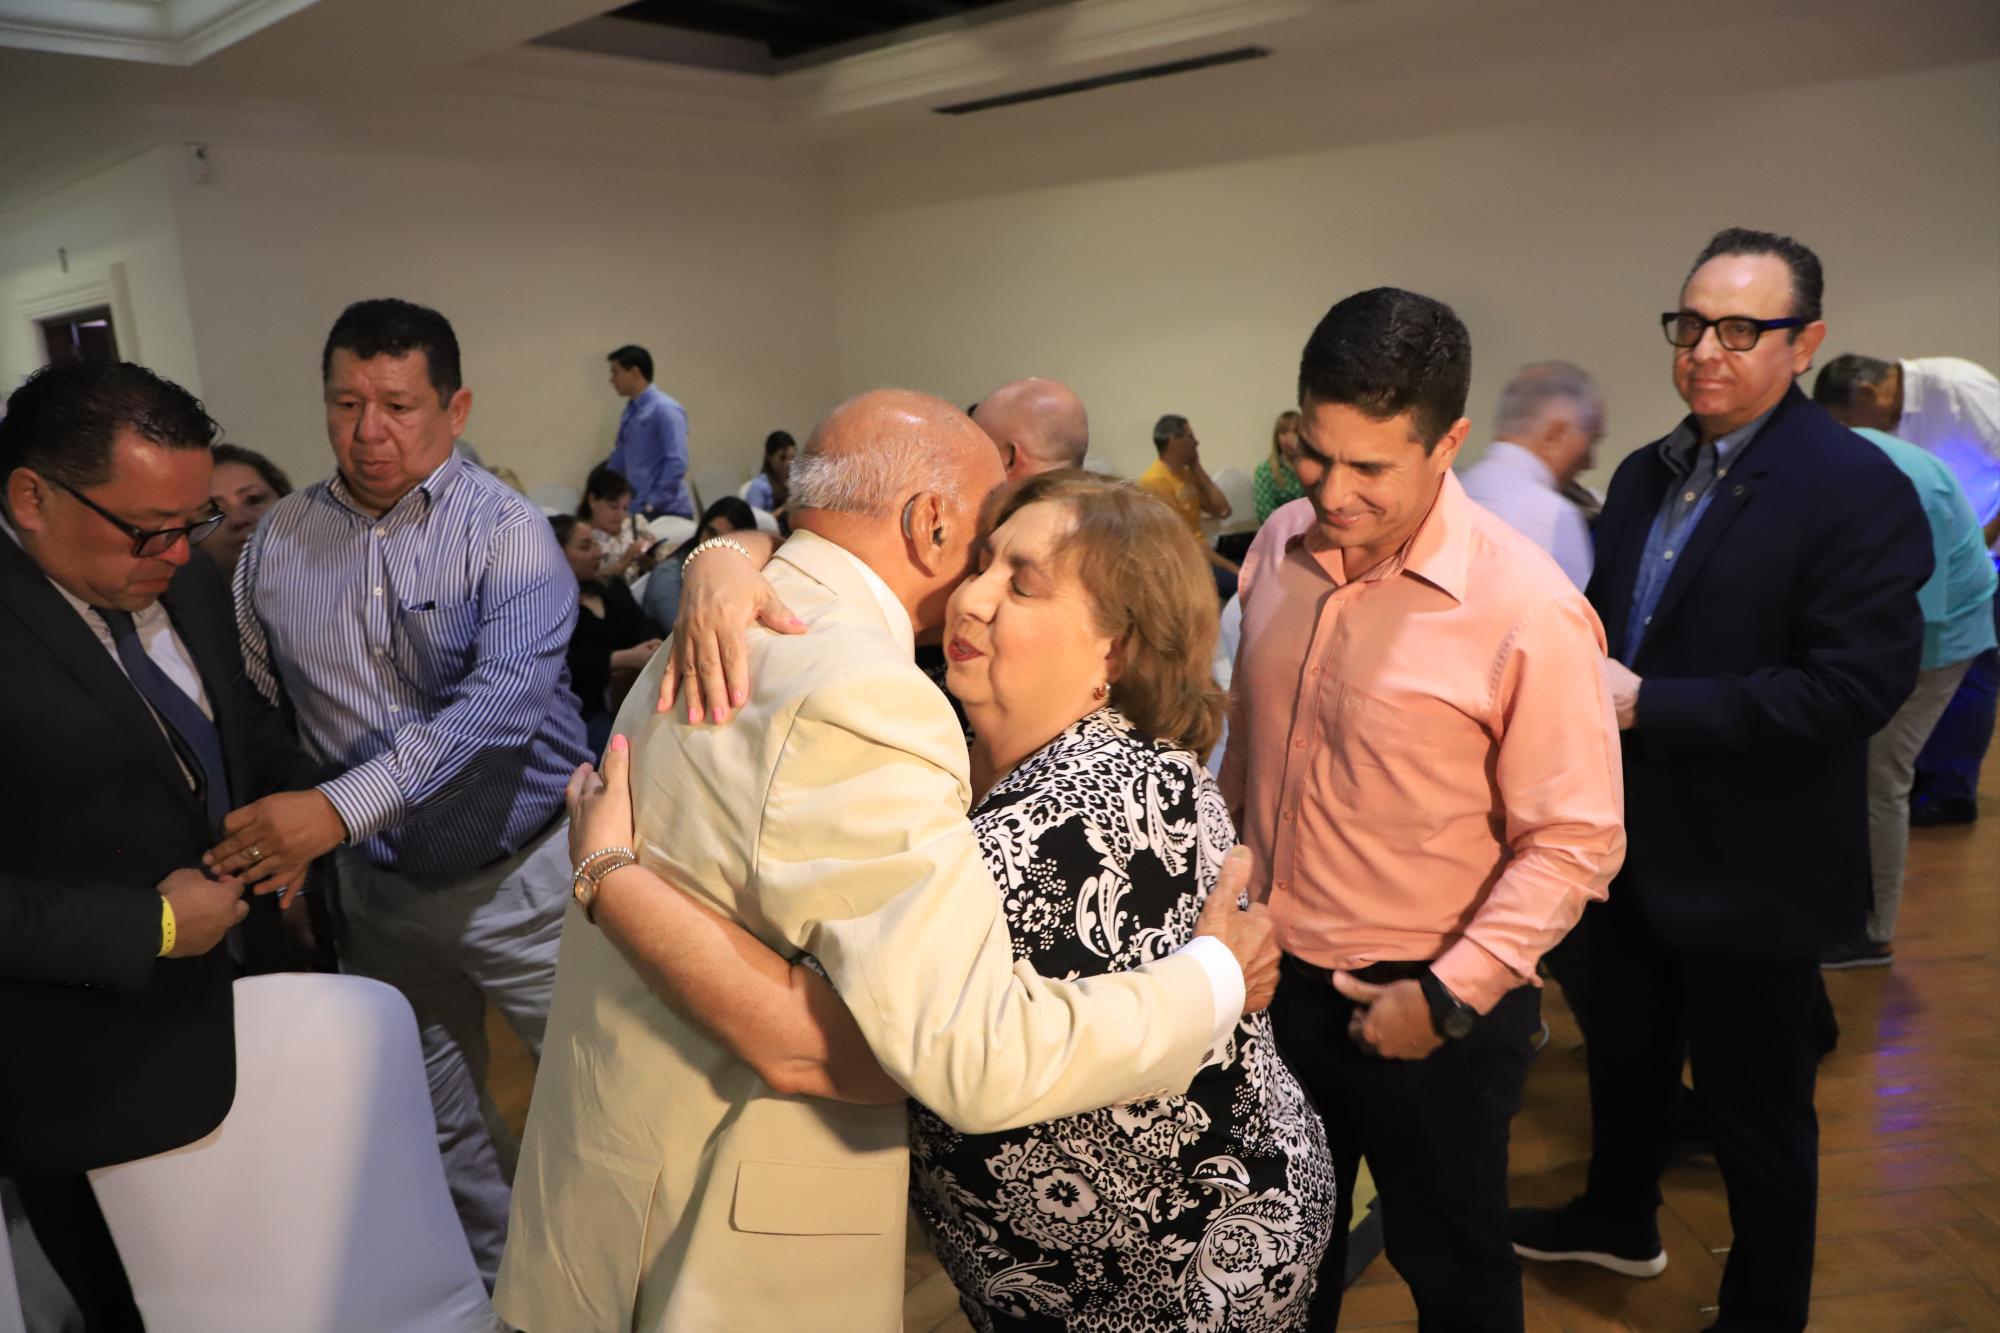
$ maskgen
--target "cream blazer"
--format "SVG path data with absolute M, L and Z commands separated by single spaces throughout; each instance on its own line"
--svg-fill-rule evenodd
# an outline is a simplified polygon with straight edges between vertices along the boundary
M 968 819 L 967 754 L 951 706 L 912 662 L 909 620 L 849 553 L 808 532 L 786 542 L 766 574 L 811 631 L 799 637 L 752 633 L 753 698 L 729 726 L 698 726 L 653 710 L 663 653 L 640 679 L 616 724 L 632 741 L 637 852 L 645 864 L 741 923 L 787 957 L 809 952 L 821 962 L 886 1070 L 915 1097 L 967 1132 L 991 1132 L 1151 1095 L 1184 1092 L 1215 1026 L 1211 986 L 1198 961 L 1176 955 L 1138 971 L 1057 984 L 1013 962 L 1001 902 Z M 496 1307 L 528 1333 L 897 1330 L 903 1295 L 907 1168 L 905 1107 L 861 1107 L 780 1095 L 654 995 L 606 938 L 572 907 L 563 932 L 555 991 L 521 1156 Z

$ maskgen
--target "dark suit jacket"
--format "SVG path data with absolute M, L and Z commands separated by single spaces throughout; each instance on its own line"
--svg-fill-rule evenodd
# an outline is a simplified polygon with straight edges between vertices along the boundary
M 0 767 L 0 809 L 8 813 L 0 845 L 0 1174 L 69 1172 L 136 1158 L 191 1142 L 221 1122 L 234 1092 L 232 968 L 225 948 L 185 961 L 157 959 L 161 903 L 154 886 L 176 868 L 195 867 L 216 837 L 150 711 L 102 644 L 18 545 L 0 532 L 0 738 L 8 758 Z M 211 562 L 197 555 L 175 578 L 163 601 L 200 674 L 218 724 L 234 807 L 273 791 L 311 786 L 319 772 L 244 673 L 228 591 Z
M 1722 480 L 1663 592 L 1632 668 L 1642 679 L 1635 727 L 1623 734 L 1629 852 L 1610 899 L 1638 907 L 1653 928 L 1675 948 L 1708 955 L 1815 956 L 1828 944 L 1860 933 L 1870 887 L 1865 799 L 1866 743 L 1912 693 L 1919 665 L 1923 623 L 1915 594 L 1934 566 L 1928 525 L 1911 484 L 1882 451 L 1842 427 L 1793 387 Z M 1624 642 L 1643 546 L 1673 475 L 1653 445 L 1628 456 L 1613 478 L 1598 529 L 1598 556 L 1587 593 L 1614 648 Z

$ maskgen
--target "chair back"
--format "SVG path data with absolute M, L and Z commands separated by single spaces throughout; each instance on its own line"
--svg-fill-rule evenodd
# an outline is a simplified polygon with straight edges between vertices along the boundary
M 573 485 L 558 482 L 535 486 L 527 492 L 528 498 L 547 514 L 576 513 L 582 498 L 581 489 Z
M 1239 468 L 1228 467 L 1213 476 L 1215 484 L 1229 504 L 1232 512 L 1230 518 L 1222 522 L 1221 531 L 1228 532 L 1254 530 L 1257 525 L 1254 484 L 1250 475 Z
M 217 1130 L 185 1148 L 91 1172 L 92 1183 L 150 1333 L 332 1333 L 366 1329 L 421 1333 L 491 1333 L 496 1320 L 446 1185 L 417 1027 L 407 1001 L 391 986 L 355 976 L 276 973 L 235 982 L 237 1085 L 232 1109 Z

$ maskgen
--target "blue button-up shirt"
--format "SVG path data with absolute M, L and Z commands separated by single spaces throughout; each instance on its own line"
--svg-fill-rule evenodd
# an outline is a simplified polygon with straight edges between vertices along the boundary
M 343 772 L 320 787 L 343 819 L 353 844 L 370 862 L 411 877 L 451 878 L 518 850 L 560 811 L 568 775 L 589 756 L 581 717 L 569 691 L 565 655 L 577 614 L 577 584 L 546 520 L 529 501 L 456 454 L 385 514 L 374 518 L 355 505 L 340 475 L 283 498 L 267 515 L 244 550 L 235 578 L 238 625 L 249 675 L 270 696 L 281 680 L 309 750 Z
M 689 461 L 687 416 L 681 404 L 651 384 L 630 400 L 624 409 L 609 466 L 623 474 L 634 489 L 633 511 L 649 515 L 668 513 L 694 518 L 683 484 Z
M 1701 444 L 1698 426 L 1691 415 L 1657 447 L 1661 458 L 1675 477 L 1651 526 L 1639 566 L 1620 660 L 1629 668 L 1634 662 L 1655 610 L 1688 540 L 1692 537 L 1716 492 L 1717 483 L 1728 476 L 1732 460 L 1737 458 L 1770 417 L 1768 412 L 1710 443 Z

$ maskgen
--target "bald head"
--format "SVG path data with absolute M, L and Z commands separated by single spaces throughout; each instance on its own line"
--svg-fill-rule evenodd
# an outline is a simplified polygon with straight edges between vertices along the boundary
M 1081 467 L 1088 450 L 1088 417 L 1081 399 L 1066 386 L 1051 379 L 1029 378 L 1003 385 L 981 400 L 972 418 L 999 450 L 1009 481 L 1061 468 Z
M 937 397 L 909 390 L 881 389 L 857 395 L 834 408 L 816 427 L 792 465 L 790 491 L 793 525 L 839 544 L 867 563 L 902 600 L 920 637 L 942 626 L 945 599 L 971 565 L 981 507 L 1005 476 L 991 441 L 962 411 Z

